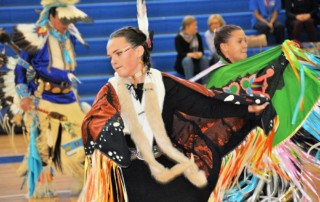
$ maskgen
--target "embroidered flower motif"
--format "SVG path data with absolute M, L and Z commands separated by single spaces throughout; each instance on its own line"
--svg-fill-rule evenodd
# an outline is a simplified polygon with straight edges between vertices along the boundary
M 232 82 L 231 84 L 223 88 L 223 91 L 227 93 L 230 93 L 239 95 L 240 89 L 240 87 L 238 83 L 236 82 Z
M 266 92 L 266 90 L 268 86 L 267 79 L 272 76 L 274 75 L 274 70 L 271 68 L 269 68 L 264 75 L 262 75 L 258 77 L 256 77 L 256 74 L 254 74 L 248 78 L 244 77 L 240 82 L 240 84 L 243 90 L 248 94 L 262 94 L 266 96 L 267 98 L 271 98 L 270 97 Z

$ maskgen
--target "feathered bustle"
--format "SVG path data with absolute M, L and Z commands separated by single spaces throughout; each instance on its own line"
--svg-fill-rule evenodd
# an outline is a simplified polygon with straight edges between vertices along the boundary
M 12 39 L 15 44 L 20 48 L 32 54 L 43 47 L 47 39 L 48 35 L 48 31 L 46 27 L 44 26 L 38 26 L 35 24 L 20 24 L 15 27 L 14 28 L 14 32 L 12 35 Z

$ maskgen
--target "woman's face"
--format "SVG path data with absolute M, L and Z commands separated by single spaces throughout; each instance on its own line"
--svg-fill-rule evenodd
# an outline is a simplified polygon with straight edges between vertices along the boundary
M 187 26 L 186 27 L 186 32 L 191 35 L 193 35 L 197 33 L 197 21 L 194 21 L 194 22 L 190 24 Z
M 214 31 L 220 28 L 221 26 L 221 24 L 217 18 L 212 18 L 211 22 L 210 23 L 210 30 L 213 31 Z
M 109 40 L 107 46 L 107 55 L 110 59 L 113 69 L 117 72 L 120 77 L 128 77 L 132 76 L 141 69 L 141 64 L 142 66 L 141 60 L 143 52 L 143 48 L 142 46 L 134 47 L 127 41 L 125 37 L 117 37 Z
M 243 30 L 236 30 L 232 32 L 231 31 L 231 36 L 227 42 L 228 43 L 221 43 L 221 45 L 220 45 L 222 53 L 233 63 L 247 58 L 247 47 L 248 47 L 247 43 L 246 36 Z

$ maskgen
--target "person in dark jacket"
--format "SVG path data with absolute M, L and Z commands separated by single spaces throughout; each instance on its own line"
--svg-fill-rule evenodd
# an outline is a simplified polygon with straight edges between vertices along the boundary
M 304 30 L 305 30 L 308 36 L 308 40 L 314 42 L 317 40 L 317 33 L 316 28 L 318 19 L 318 6 L 319 0 L 286 0 L 285 2 L 286 16 L 287 17 L 286 21 L 286 25 L 288 29 L 288 32 L 290 39 L 296 40 L 300 42 L 302 41 L 302 34 Z
M 201 36 L 197 31 L 197 23 L 196 19 L 192 16 L 185 16 L 182 22 L 181 30 L 175 38 L 175 48 L 177 52 L 177 56 L 174 68 L 179 73 L 185 76 L 186 79 L 190 79 L 192 77 L 196 74 L 205 69 L 209 67 L 209 62 L 208 58 L 204 54 L 204 50 Z

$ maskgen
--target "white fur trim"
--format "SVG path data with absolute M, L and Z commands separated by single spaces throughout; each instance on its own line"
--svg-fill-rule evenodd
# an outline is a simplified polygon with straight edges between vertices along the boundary
M 165 183 L 173 179 L 180 174 L 184 173 L 190 182 L 197 186 L 201 187 L 207 184 L 207 180 L 203 171 L 200 171 L 194 161 L 193 156 L 189 159 L 182 153 L 173 146 L 166 132 L 161 114 L 164 98 L 165 91 L 161 73 L 158 70 L 152 69 L 146 74 L 145 79 L 143 96 L 145 100 L 145 111 L 148 127 L 142 126 L 139 120 L 134 104 L 133 104 L 130 92 L 127 88 L 127 85 L 130 80 L 125 78 L 120 78 L 116 73 L 114 78 L 110 79 L 109 81 L 115 88 L 118 95 L 121 107 L 121 115 L 124 122 L 131 134 L 132 139 L 141 153 L 143 158 L 149 166 L 152 174 L 157 181 Z M 162 152 L 177 163 L 176 165 L 169 169 L 157 162 L 152 153 L 151 146 L 147 147 L 145 146 L 150 144 L 145 133 L 150 131 L 146 130 L 149 126 L 151 132 Z

